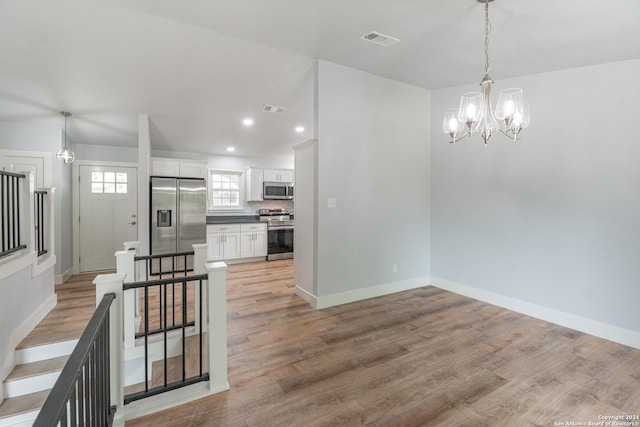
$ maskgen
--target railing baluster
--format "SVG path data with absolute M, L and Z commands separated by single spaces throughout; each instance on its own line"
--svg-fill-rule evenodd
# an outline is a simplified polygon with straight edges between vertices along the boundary
M 145 357 L 145 392 L 148 392 L 149 388 L 148 379 L 148 347 L 149 325 L 149 306 L 148 302 L 149 302 L 148 294 L 149 288 L 145 286 L 144 290 L 145 294 L 145 331 L 144 335 Z
M 203 331 L 202 306 L 203 297 L 202 288 L 203 282 L 201 278 L 198 282 L 199 302 L 199 311 L 198 309 L 199 317 L 199 327 L 200 331 L 199 338 L 199 376 L 202 377 L 203 371 Z M 194 296 L 195 294 L 195 288 L 194 290 Z M 193 285 L 195 286 L 196 281 Z
M 22 241 L 22 219 L 21 215 L 22 203 L 21 193 L 25 187 L 20 182 L 27 177 L 23 174 L 18 174 L 4 171 L 0 171 L 0 222 L 0 232 L 1 248 L 0 257 L 16 252 L 27 247 Z
M 108 312 L 116 294 L 105 294 L 67 362 L 34 423 L 36 427 L 46 427 L 59 424 L 63 426 L 71 425 L 75 426 L 94 425 L 106 426 L 112 418 L 112 410 L 110 404 L 110 392 L 108 384 L 104 384 L 104 366 L 110 364 L 109 353 L 108 329 L 104 323 L 109 321 Z

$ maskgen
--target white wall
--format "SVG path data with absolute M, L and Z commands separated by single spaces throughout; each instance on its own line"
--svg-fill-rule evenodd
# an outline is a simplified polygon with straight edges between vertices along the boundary
M 431 168 L 431 273 L 435 280 L 460 284 L 628 330 L 640 331 L 640 257 L 640 147 L 635 126 L 640 115 L 640 60 L 629 61 L 527 76 L 496 82 L 494 101 L 500 88 L 522 87 L 531 107 L 532 123 L 521 142 L 514 144 L 498 135 L 493 136 L 488 148 L 484 148 L 478 136 L 451 147 L 440 129 L 444 108 L 456 106 L 462 93 L 477 89 L 477 84 L 432 91 Z
M 79 144 L 73 144 L 73 150 L 77 158 L 83 160 L 89 160 L 111 162 L 137 162 L 138 156 L 138 147 L 131 147 L 102 145 Z
M 53 268 L 49 268 L 39 275 L 32 278 L 30 265 L 5 278 L 0 280 L 0 381 L 4 379 L 14 365 L 13 352 L 15 348 L 35 324 L 33 320 L 34 313 L 38 312 L 38 320 L 46 313 L 47 309 L 51 309 L 51 304 L 55 304 Z M 47 306 L 44 312 L 42 306 Z
M 320 60 L 318 67 L 317 96 L 318 176 L 318 203 L 317 292 L 320 297 L 380 286 L 400 290 L 407 280 L 421 280 L 424 285 L 429 274 L 429 240 L 430 164 L 429 141 L 430 93 L 426 90 Z M 336 208 L 327 208 L 328 198 L 336 198 Z M 398 264 L 397 273 L 392 272 L 392 264 Z

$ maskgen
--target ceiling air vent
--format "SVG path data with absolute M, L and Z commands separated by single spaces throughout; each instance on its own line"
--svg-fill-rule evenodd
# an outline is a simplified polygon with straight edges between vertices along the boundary
M 283 114 L 287 108 L 278 106 L 266 104 L 263 108 L 263 112 L 268 112 L 276 114 Z
M 399 42 L 402 40 L 374 31 L 373 31 L 361 37 L 361 39 L 375 43 L 386 47 Z

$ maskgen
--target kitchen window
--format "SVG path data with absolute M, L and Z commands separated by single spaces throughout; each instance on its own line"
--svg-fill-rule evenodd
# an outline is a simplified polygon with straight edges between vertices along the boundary
M 242 177 L 242 171 L 209 170 L 210 206 L 210 210 L 241 210 L 244 196 L 243 192 Z

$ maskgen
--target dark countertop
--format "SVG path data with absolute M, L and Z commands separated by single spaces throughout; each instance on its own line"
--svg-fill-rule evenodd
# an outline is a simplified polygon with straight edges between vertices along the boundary
M 206 224 L 218 224 L 251 223 L 257 223 L 261 222 L 259 215 L 231 215 L 223 216 L 220 215 L 216 216 L 207 216 Z

